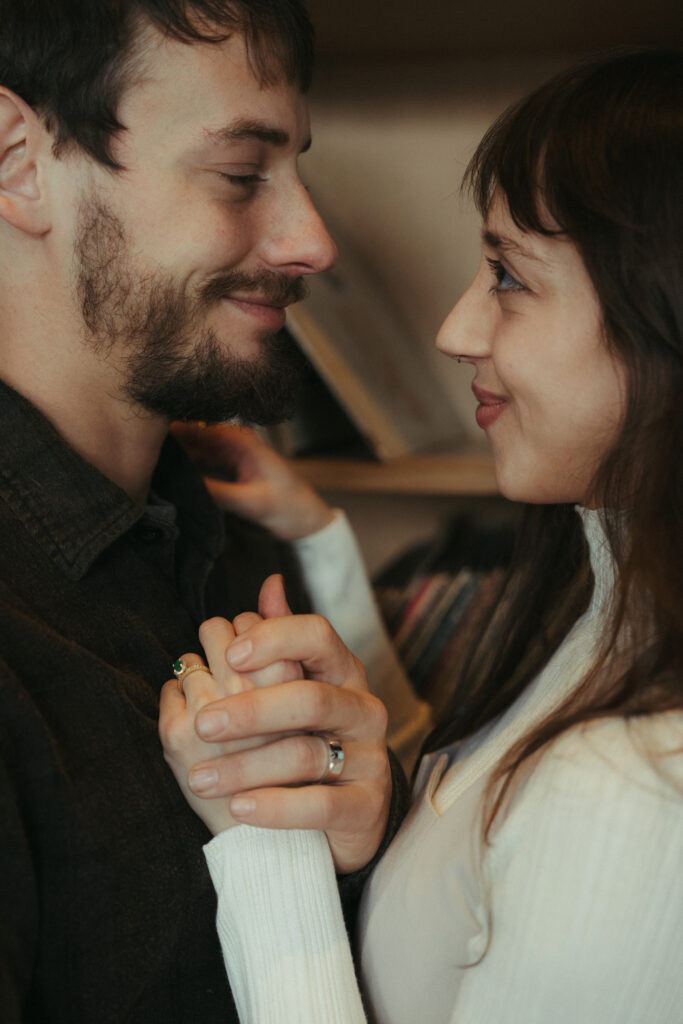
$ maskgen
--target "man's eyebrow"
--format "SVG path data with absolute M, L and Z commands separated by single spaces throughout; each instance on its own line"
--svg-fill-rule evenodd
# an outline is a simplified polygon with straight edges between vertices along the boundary
M 290 135 L 282 129 L 264 122 L 251 120 L 240 119 L 217 129 L 205 129 L 204 134 L 209 141 L 216 144 L 227 144 L 240 141 L 249 140 L 260 141 L 278 148 L 283 148 L 290 144 Z M 299 152 L 304 153 L 312 146 L 310 137 Z
M 482 241 L 488 246 L 499 251 L 516 253 L 527 259 L 546 265 L 547 261 L 514 240 L 497 234 L 489 229 L 484 228 L 482 231 Z

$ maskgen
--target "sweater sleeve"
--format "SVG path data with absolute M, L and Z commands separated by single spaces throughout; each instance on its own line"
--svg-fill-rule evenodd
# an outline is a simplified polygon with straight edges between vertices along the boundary
M 339 900 L 332 859 L 324 833 L 309 831 L 277 831 L 241 825 L 219 834 L 203 849 L 218 898 L 217 927 L 226 967 L 241 1024 L 359 1024 L 365 1020 Z
M 364 664 L 372 692 L 383 701 L 389 712 L 388 744 L 396 753 L 409 776 L 423 740 L 431 728 L 431 710 L 426 703 L 418 699 L 401 665 L 383 624 L 354 534 L 344 513 L 337 509 L 333 521 L 318 532 L 295 542 L 294 547 L 301 566 L 314 610 L 329 620 L 345 643 Z
M 640 750 L 624 720 L 602 721 L 558 739 L 519 789 L 484 861 L 491 918 L 488 945 L 482 944 L 483 959 L 466 971 L 451 1018 L 453 1024 L 628 1024 L 671 1024 L 682 1020 L 683 994 L 683 816 L 680 715 L 676 731 L 662 714 L 645 725 L 665 736 L 668 755 Z

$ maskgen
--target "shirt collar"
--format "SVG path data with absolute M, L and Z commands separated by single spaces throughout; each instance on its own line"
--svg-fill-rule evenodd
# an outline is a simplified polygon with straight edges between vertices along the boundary
M 145 505 L 132 500 L 125 492 L 84 459 L 64 441 L 51 424 L 27 399 L 0 380 L 0 431 L 3 441 L 0 451 L 0 497 L 50 558 L 69 579 L 77 580 L 84 577 L 98 556 L 145 515 Z M 165 442 L 152 484 L 155 493 L 178 507 L 178 526 L 187 529 L 209 555 L 215 556 L 222 547 L 223 535 L 220 514 L 203 486 L 200 475 L 175 442 L 170 438 Z

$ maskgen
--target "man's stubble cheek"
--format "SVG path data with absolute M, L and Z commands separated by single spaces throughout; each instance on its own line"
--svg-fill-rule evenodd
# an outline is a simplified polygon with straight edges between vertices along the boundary
M 219 421 L 234 419 L 257 423 L 272 422 L 285 418 L 293 407 L 305 369 L 305 361 L 290 338 L 264 333 L 255 357 L 241 358 L 233 350 L 239 350 L 239 336 L 227 337 L 227 330 L 209 326 L 212 310 L 219 310 L 221 301 L 233 291 L 259 291 L 279 301 L 297 300 L 306 292 L 303 284 L 273 273 L 248 274 L 230 269 L 218 272 L 197 288 L 194 298 L 187 295 L 187 285 L 159 266 L 152 271 L 138 264 L 121 220 L 98 197 L 91 197 L 81 206 L 76 247 L 77 285 L 86 342 L 113 367 L 121 396 L 153 414 L 172 419 Z

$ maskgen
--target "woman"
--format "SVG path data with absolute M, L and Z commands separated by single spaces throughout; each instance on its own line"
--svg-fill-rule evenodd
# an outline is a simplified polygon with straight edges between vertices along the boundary
M 415 780 L 412 809 L 365 891 L 358 934 L 362 980 L 369 1016 L 380 1022 L 451 1021 L 458 1024 L 671 1023 L 682 1020 L 683 992 L 683 584 L 683 247 L 679 239 L 683 169 L 683 53 L 661 51 L 623 54 L 581 66 L 555 78 L 501 117 L 483 139 L 466 176 L 483 218 L 483 255 L 476 279 L 441 328 L 440 350 L 473 366 L 478 421 L 491 442 L 499 488 L 506 497 L 530 504 L 513 566 L 497 606 L 474 644 L 448 713 L 430 736 Z M 287 834 L 240 828 L 223 832 L 206 849 L 219 897 L 219 929 L 244 1020 L 363 1020 L 330 880 L 322 882 L 325 852 L 306 845 L 305 861 L 283 851 Z M 238 671 L 258 669 L 276 656 L 301 655 L 306 624 L 284 618 L 252 623 L 227 653 Z M 301 963 L 305 972 L 285 1012 L 280 1014 L 278 988 Z M 166 753 L 179 778 L 187 768 L 177 746 Z M 292 899 L 283 914 L 270 909 L 274 896 Z

